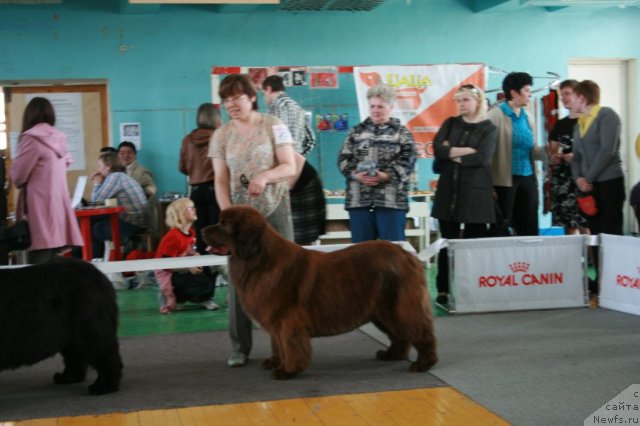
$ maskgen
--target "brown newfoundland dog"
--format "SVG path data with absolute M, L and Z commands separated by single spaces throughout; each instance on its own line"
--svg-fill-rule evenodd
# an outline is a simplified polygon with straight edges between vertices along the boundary
M 334 335 L 350 331 L 370 321 L 388 335 L 391 343 L 387 349 L 378 351 L 376 357 L 380 360 L 407 360 L 410 344 L 417 348 L 418 358 L 410 367 L 410 371 L 427 371 L 437 360 L 430 303 L 422 265 L 413 255 L 393 243 L 381 241 L 364 242 L 341 250 L 327 253 L 306 249 L 281 237 L 268 223 L 258 211 L 251 207 L 237 206 L 222 211 L 218 225 L 204 227 L 203 238 L 206 243 L 215 248 L 225 247 L 230 254 L 229 271 L 245 311 L 271 335 L 272 356 L 263 362 L 263 368 L 272 370 L 272 377 L 278 379 L 292 378 L 309 367 L 312 349 L 310 338 Z
M 117 391 L 120 383 L 122 367 L 117 336 L 118 309 L 114 289 L 109 280 L 90 263 L 72 259 L 61 259 L 50 263 L 12 269 L 0 269 L 0 371 L 34 364 L 60 352 L 64 362 L 64 371 L 54 374 L 53 379 L 56 384 L 78 383 L 85 380 L 88 365 L 97 370 L 97 378 L 89 388 L 89 394 L 99 395 Z

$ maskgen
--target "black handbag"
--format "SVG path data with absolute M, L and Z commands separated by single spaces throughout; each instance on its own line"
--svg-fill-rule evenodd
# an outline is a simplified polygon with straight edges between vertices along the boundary
M 0 243 L 3 243 L 8 251 L 25 250 L 31 246 L 30 232 L 27 220 L 22 220 L 18 221 L 13 225 L 5 227 L 5 226 L 0 227 Z M 24 196 L 23 200 L 25 208 L 24 207 L 25 214 L 27 213 L 26 202 L 26 185 L 23 189 Z
M 30 232 L 27 220 L 22 220 L 9 227 L 2 227 L 0 230 L 0 241 L 5 244 L 8 251 L 21 250 L 27 249 L 31 244 Z

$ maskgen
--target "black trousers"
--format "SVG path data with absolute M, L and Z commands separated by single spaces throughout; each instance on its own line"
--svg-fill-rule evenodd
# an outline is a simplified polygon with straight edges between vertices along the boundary
M 512 229 L 515 235 L 522 236 L 535 236 L 539 234 L 538 213 L 539 200 L 537 180 L 535 175 L 525 176 L 514 176 L 512 178 L 512 187 L 495 186 L 494 189 L 497 195 L 497 203 L 504 218 Z
M 591 234 L 596 235 L 602 233 L 617 235 L 623 235 L 623 207 L 626 196 L 624 188 L 624 179 L 621 177 L 605 181 L 593 183 L 593 189 L 592 193 L 595 199 L 598 212 L 595 216 L 586 216 Z M 592 254 L 597 277 L 596 281 L 590 282 L 590 292 L 599 295 L 599 252 L 595 247 Z
M 461 239 L 482 238 L 488 236 L 488 228 L 487 224 L 473 224 L 469 223 L 465 224 L 464 230 L 461 229 L 461 223 L 439 220 L 440 233 L 442 238 L 453 239 Z M 449 293 L 449 272 L 448 249 L 443 247 L 438 254 L 438 272 L 436 282 L 438 293 Z
M 626 197 L 623 177 L 593 183 L 593 195 L 595 199 L 598 212 L 595 216 L 586 216 L 591 233 L 595 235 L 601 233 L 617 235 L 623 235 L 623 207 Z
M 185 272 L 173 272 L 171 280 L 177 303 L 183 303 L 187 302 L 198 303 L 212 299 L 215 293 L 215 275 L 206 267 L 202 274 L 193 274 Z
M 200 254 L 205 254 L 206 245 L 201 237 L 201 230 L 208 225 L 213 225 L 218 222 L 220 210 L 217 204 L 215 196 L 214 186 L 213 182 L 191 185 L 191 193 L 190 197 L 194 204 L 198 218 L 194 224 L 194 228 L 197 240 L 196 245 L 196 249 Z

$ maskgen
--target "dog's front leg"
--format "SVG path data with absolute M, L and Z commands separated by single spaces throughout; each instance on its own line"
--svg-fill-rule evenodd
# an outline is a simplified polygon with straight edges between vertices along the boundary
M 278 346 L 277 340 L 271 334 L 271 340 L 272 356 L 264 360 L 262 364 L 262 368 L 266 370 L 271 370 L 277 368 L 279 368 L 281 364 L 280 353 Z
M 294 326 L 289 325 L 282 328 L 276 337 L 280 353 L 281 366 L 272 370 L 272 378 L 280 380 L 292 378 L 307 369 L 310 363 L 312 350 L 310 337 L 306 329 L 299 328 Z
M 83 382 L 85 379 L 88 366 L 87 357 L 85 353 L 70 345 L 70 346 L 61 351 L 65 367 L 63 371 L 58 373 L 55 373 L 53 379 L 55 384 L 70 384 Z

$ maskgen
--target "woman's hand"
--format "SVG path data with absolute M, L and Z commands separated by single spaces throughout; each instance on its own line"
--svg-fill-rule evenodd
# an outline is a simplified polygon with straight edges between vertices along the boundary
M 97 184 L 101 184 L 104 180 L 104 176 L 98 172 L 97 171 L 93 173 L 92 173 L 90 177 L 90 180 Z
M 191 274 L 196 275 L 201 274 L 203 269 L 201 268 L 203 267 L 189 267 L 188 270 Z
M 248 186 L 248 192 L 250 196 L 258 196 L 262 194 L 268 182 L 265 176 L 261 173 L 252 178 Z
M 354 173 L 354 179 L 366 186 L 376 186 L 382 183 L 389 181 L 391 177 L 387 173 L 376 170 L 376 175 L 370 177 L 367 172 L 360 172 Z
M 576 179 L 576 184 L 581 191 L 587 193 L 592 191 L 593 189 L 593 185 L 587 182 L 585 178 L 584 177 L 580 177 Z
M 566 162 L 569 163 L 570 163 L 573 157 L 573 153 L 568 153 L 564 154 L 561 154 L 561 159 Z

